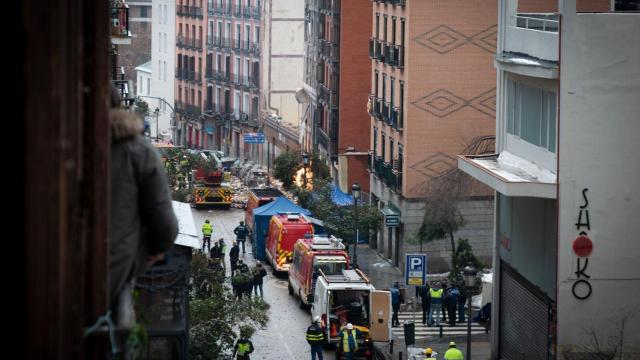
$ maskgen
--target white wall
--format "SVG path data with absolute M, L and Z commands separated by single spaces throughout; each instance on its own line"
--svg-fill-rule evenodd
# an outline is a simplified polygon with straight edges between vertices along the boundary
M 640 196 L 638 190 L 640 183 L 640 47 L 640 16 L 636 14 L 576 14 L 566 7 L 562 32 L 559 134 L 559 201 L 558 334 L 558 357 L 565 348 L 581 344 L 586 335 L 584 329 L 595 329 L 605 344 L 609 337 L 617 335 L 616 319 L 632 306 L 640 311 L 640 242 L 638 238 L 638 219 L 640 215 Z M 572 243 L 579 233 L 576 228 L 580 207 L 584 203 L 582 192 L 586 187 L 591 230 L 584 228 L 594 245 L 585 273 L 591 277 L 588 281 L 592 288 L 592 295 L 583 301 L 572 296 L 572 287 L 577 280 L 576 271 L 577 259 L 572 250 Z M 624 342 L 627 352 L 634 351 L 640 355 L 640 312 L 634 319 L 627 321 Z M 565 0 L 563 5 L 575 8 L 575 0 Z M 637 358 L 627 354 L 626 359 Z
M 173 107 L 174 103 L 175 49 L 175 0 L 153 0 L 152 21 L 152 55 L 151 61 L 152 71 L 151 96 L 162 98 Z M 149 104 L 151 113 L 157 106 L 161 111 L 159 117 L 159 128 L 160 134 L 166 134 L 171 137 L 170 124 L 172 113 L 172 109 L 161 101 L 153 99 L 145 99 Z M 152 134 L 155 134 L 155 124 L 151 123 Z
M 264 38 L 262 50 L 262 84 L 266 111 L 273 111 L 269 107 L 277 109 L 284 121 L 294 126 L 298 126 L 300 121 L 300 111 L 298 103 L 295 98 L 295 91 L 303 86 L 304 56 L 304 1 L 273 0 L 266 3 L 265 25 L 263 34 Z M 270 2 L 272 7 L 267 6 Z

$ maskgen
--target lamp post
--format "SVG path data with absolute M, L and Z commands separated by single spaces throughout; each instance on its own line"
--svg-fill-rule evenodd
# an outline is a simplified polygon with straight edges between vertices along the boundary
M 306 188 L 307 184 L 307 169 L 309 165 L 310 161 L 310 158 L 308 153 L 307 152 L 303 152 L 302 157 L 303 167 L 304 171 L 303 176 L 303 187 Z
M 353 258 L 353 267 L 358 268 L 357 254 L 358 232 L 358 207 L 357 203 L 360 196 L 361 188 L 359 184 L 356 182 L 351 186 L 352 194 L 354 201 L 354 208 L 355 222 L 354 228 L 355 230 Z
M 469 263 L 463 270 L 463 276 L 467 294 L 468 301 L 468 305 L 467 344 L 467 351 L 466 358 L 471 360 L 471 310 L 472 312 L 471 303 L 471 291 L 473 287 L 475 287 L 477 272 L 478 274 L 478 270 Z
M 154 113 L 156 117 L 156 140 L 158 143 L 159 139 L 159 114 L 160 110 L 159 107 L 156 107 L 154 111 Z

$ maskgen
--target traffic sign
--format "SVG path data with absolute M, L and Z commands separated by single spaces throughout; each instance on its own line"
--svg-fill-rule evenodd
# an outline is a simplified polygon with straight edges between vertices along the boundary
M 427 254 L 406 254 L 405 263 L 405 285 L 410 286 L 420 286 L 426 284 L 427 264 Z
M 244 143 L 251 144 L 258 144 L 265 143 L 265 134 L 261 132 L 262 133 L 245 133 L 244 136 Z

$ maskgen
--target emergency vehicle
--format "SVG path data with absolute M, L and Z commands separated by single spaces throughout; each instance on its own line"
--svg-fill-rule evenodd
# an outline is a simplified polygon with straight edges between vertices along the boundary
M 203 168 L 199 168 L 193 171 L 193 176 L 194 187 L 193 194 L 193 201 L 196 208 L 207 206 L 216 206 L 228 209 L 231 205 L 232 201 L 232 189 L 230 185 L 230 173 L 217 170 L 206 172 Z
M 260 188 L 258 189 L 250 189 L 249 194 L 247 201 L 247 205 L 245 215 L 245 224 L 249 229 L 252 234 L 254 230 L 253 217 L 253 211 L 254 209 L 267 204 L 271 202 L 284 195 L 281 191 L 275 188 Z
M 289 214 L 276 214 L 271 217 L 267 238 L 266 249 L 266 255 L 275 272 L 285 272 L 289 270 L 293 255 L 293 246 L 298 239 L 305 238 L 305 234 L 313 235 L 313 225 L 304 217 L 299 214 Z
M 342 327 L 350 323 L 363 334 L 358 340 L 359 350 L 353 355 L 370 359 L 374 359 L 373 341 L 381 341 L 388 342 L 391 338 L 391 316 L 392 312 L 390 292 L 376 290 L 367 277 L 361 270 L 354 270 L 344 270 L 340 273 L 334 274 L 325 274 L 321 269 L 317 278 L 311 311 L 312 318 L 319 316 L 321 320 L 321 326 L 330 344 L 337 344 L 336 359 L 341 358 L 342 349 L 338 335 Z
M 316 234 L 312 237 L 297 240 L 294 246 L 292 263 L 289 269 L 288 283 L 289 293 L 299 298 L 301 308 L 309 305 L 313 300 L 313 296 L 318 275 L 320 269 L 325 274 L 339 274 L 345 269 L 349 269 L 349 258 L 341 239 L 338 239 L 333 236 L 321 235 Z

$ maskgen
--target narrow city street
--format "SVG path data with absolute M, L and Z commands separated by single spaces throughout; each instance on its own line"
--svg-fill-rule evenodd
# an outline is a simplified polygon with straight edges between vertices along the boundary
M 288 294 L 286 276 L 273 276 L 271 267 L 267 265 L 268 274 L 265 278 L 264 290 L 266 302 L 271 306 L 269 314 L 270 320 L 266 328 L 259 331 L 251 337 L 255 348 L 252 358 L 264 360 L 287 360 L 310 359 L 309 347 L 305 339 L 305 332 L 310 323 L 311 319 L 308 311 L 300 309 L 294 298 Z M 223 236 L 229 250 L 235 237 L 233 230 L 244 217 L 244 211 L 236 209 L 222 210 L 193 210 L 194 221 L 199 231 L 205 219 L 209 219 L 213 226 L 212 242 Z M 247 243 L 246 254 L 240 257 L 252 267 L 255 263 L 250 243 Z M 334 359 L 333 351 L 325 351 L 325 358 Z M 228 256 L 226 257 L 227 269 L 229 269 Z

